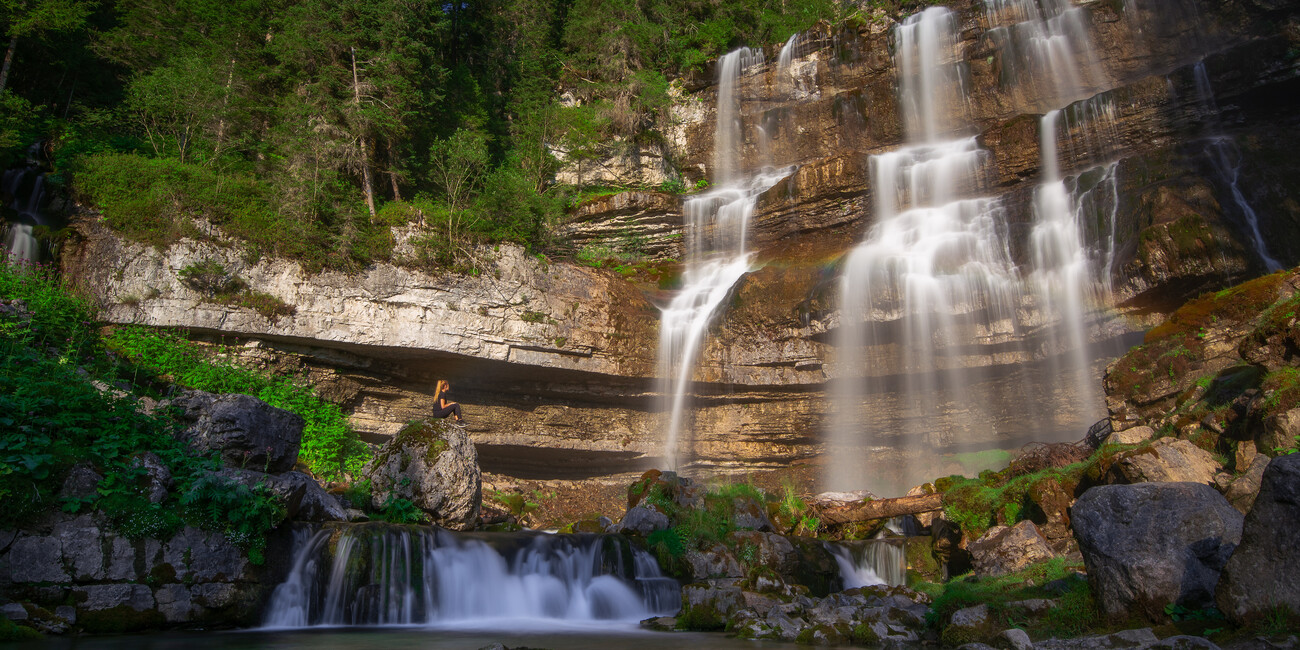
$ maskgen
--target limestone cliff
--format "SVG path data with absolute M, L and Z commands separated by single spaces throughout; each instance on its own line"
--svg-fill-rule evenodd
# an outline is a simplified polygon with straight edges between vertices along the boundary
M 432 275 L 381 263 L 352 276 L 329 271 L 313 275 L 286 261 L 250 260 L 236 243 L 186 241 L 162 252 L 120 241 L 88 215 L 64 250 L 63 267 L 96 297 L 111 322 L 188 327 L 202 336 L 234 336 L 250 359 L 306 371 L 353 413 L 353 422 L 376 443 L 425 411 L 438 377 L 456 382 L 485 469 L 537 476 L 587 476 L 652 464 L 662 445 L 654 379 L 658 308 L 667 295 L 606 270 L 537 258 L 503 245 L 481 276 Z M 1262 215 L 1260 228 L 1273 256 L 1288 264 L 1300 261 L 1300 209 L 1290 153 L 1300 141 L 1300 121 L 1289 99 L 1300 84 L 1293 52 L 1300 40 L 1294 3 L 1086 3 L 1087 29 L 1102 59 L 1096 95 L 1063 110 L 1061 170 L 1073 188 L 1095 192 L 1097 220 L 1086 227 L 1091 246 L 1106 248 L 1110 303 L 1129 318 L 1105 311 L 1088 326 L 1098 357 L 1121 352 L 1137 330 L 1204 289 L 1221 287 L 1265 270 L 1243 226 L 1240 203 L 1247 202 Z M 903 140 L 889 36 L 899 17 L 876 12 L 868 19 L 806 32 L 788 70 L 756 65 L 739 80 L 746 165 L 796 164 L 796 172 L 760 197 L 752 234 L 762 267 L 744 278 L 710 335 L 696 372 L 697 418 L 688 444 L 704 463 L 756 465 L 784 463 L 818 452 L 835 356 L 828 341 L 838 324 L 835 280 L 840 259 L 873 223 L 869 155 L 898 147 Z M 980 4 L 957 3 L 973 133 L 996 162 L 987 188 L 1004 203 L 1015 262 L 1026 264 L 1035 186 L 1040 182 L 1040 101 L 1014 82 L 1014 66 Z M 632 239 L 643 256 L 661 260 L 682 258 L 681 198 L 653 191 L 636 191 L 599 199 L 576 208 L 560 229 L 569 255 L 588 247 L 622 248 Z M 666 158 L 688 182 L 710 177 L 716 87 L 683 78 L 667 149 L 596 165 L 605 181 L 651 185 L 661 182 Z M 958 362 L 980 377 L 992 395 L 1009 373 L 1049 373 L 1048 350 L 1029 306 L 1017 353 L 1005 353 L 1005 341 L 989 338 Z M 215 259 L 254 288 L 292 307 L 293 313 L 273 321 L 249 309 L 212 303 L 180 281 L 182 268 Z M 999 444 L 1015 444 L 1052 428 L 1009 406 L 995 422 Z M 1236 154 L 1229 179 L 1205 155 L 1213 138 L 1230 138 Z M 1217 105 L 1197 98 L 1203 79 L 1213 87 Z

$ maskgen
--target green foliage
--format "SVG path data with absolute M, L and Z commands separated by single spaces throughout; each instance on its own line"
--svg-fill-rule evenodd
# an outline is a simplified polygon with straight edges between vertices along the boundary
M 388 499 L 381 505 L 380 510 L 376 514 L 377 518 L 396 524 L 421 524 L 425 519 L 424 513 L 411 501 L 391 494 Z
M 0 642 L 7 643 L 42 639 L 44 637 L 37 631 L 29 627 L 21 626 L 16 624 L 7 618 L 0 618 Z
M 525 517 L 531 514 L 540 508 L 540 503 L 534 500 L 530 500 L 524 495 L 520 493 L 508 492 L 495 490 L 488 496 L 493 500 L 503 507 L 512 515 L 517 519 L 521 520 Z
M 178 332 L 137 327 L 124 327 L 113 330 L 108 339 L 111 346 L 148 371 L 168 378 L 177 384 L 205 391 L 242 393 L 258 397 L 273 406 L 294 412 L 304 419 L 305 425 L 299 458 L 318 476 L 328 480 L 336 480 L 346 475 L 357 475 L 370 456 L 368 448 L 358 440 L 340 407 L 319 397 L 310 386 L 292 377 L 273 376 L 236 365 L 189 341 Z
M 916 585 L 917 589 L 930 594 L 934 599 L 926 621 L 936 628 L 957 610 L 980 604 L 987 604 L 994 620 L 991 629 L 998 630 L 1014 627 L 1025 629 L 1033 638 L 1062 637 L 1076 637 L 1091 632 L 1101 619 L 1087 581 L 1074 576 L 1083 567 L 1064 558 L 1055 558 L 1007 575 L 987 578 L 956 578 L 942 585 L 924 583 Z M 1031 618 L 1006 603 L 1037 598 L 1056 598 L 1059 604 L 1041 618 Z M 1067 578 L 1067 590 L 1062 594 L 1045 590 L 1043 586 L 1049 582 Z
M 140 370 L 108 351 L 100 340 L 87 303 L 62 289 L 48 270 L 40 267 L 16 267 L 0 266 L 0 299 L 25 306 L 30 316 L 21 312 L 0 317 L 0 411 L 0 490 L 0 498 L 7 504 L 0 516 L 0 527 L 10 528 L 57 507 L 73 513 L 96 507 L 115 529 L 129 537 L 165 538 L 185 523 L 222 532 L 248 552 L 251 561 L 261 563 L 266 532 L 283 518 L 284 510 L 266 491 L 228 484 L 210 473 L 221 467 L 218 460 L 193 456 L 191 450 L 174 435 L 177 425 L 167 414 L 141 413 L 137 399 L 131 393 L 103 390 L 96 386 L 115 385 L 137 393 L 145 390 L 135 382 Z M 55 496 L 68 470 L 76 463 L 87 463 L 103 476 L 93 496 L 59 502 Z M 151 452 L 168 468 L 176 485 L 162 502 L 150 502 L 148 473 L 139 456 Z
M 210 258 L 205 260 L 185 266 L 178 272 L 178 276 L 183 284 L 192 289 L 207 296 L 212 296 L 222 293 L 233 293 L 245 287 L 244 282 L 231 273 L 220 263 Z

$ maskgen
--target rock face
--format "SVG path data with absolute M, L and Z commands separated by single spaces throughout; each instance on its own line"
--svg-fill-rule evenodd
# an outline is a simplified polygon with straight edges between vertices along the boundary
M 362 473 L 370 480 L 375 507 L 382 508 L 394 498 L 407 499 L 430 517 L 434 523 L 452 530 L 465 530 L 475 525 L 481 504 L 481 476 L 475 449 L 462 428 L 450 425 L 446 420 L 424 420 L 409 425 L 377 451 Z
M 0 552 L 0 584 L 7 598 L 29 602 L 54 612 L 71 603 L 72 609 L 58 615 L 89 632 L 127 632 L 171 626 L 251 626 L 260 622 L 262 602 L 289 571 L 290 536 L 273 534 L 268 540 L 266 564 L 253 566 L 233 543 L 220 534 L 186 527 L 169 539 L 129 539 L 110 532 L 103 523 L 90 515 L 74 516 L 58 514 L 36 528 L 18 533 L 13 542 Z
M 1218 584 L 1216 599 L 1219 609 L 1235 622 L 1241 624 L 1256 621 L 1270 614 L 1279 606 L 1286 606 L 1293 612 L 1300 611 L 1300 572 L 1295 571 L 1300 562 L 1300 473 L 1300 453 L 1278 457 L 1270 462 L 1264 472 L 1258 495 L 1245 519 L 1241 542 L 1225 566 Z
M 1242 516 L 1217 492 L 1207 485 L 1191 483 L 1145 483 L 1093 487 L 1080 496 L 1070 513 L 1099 609 L 1112 618 L 1124 618 L 1136 612 L 1153 621 L 1164 621 L 1166 605 L 1177 604 L 1196 610 L 1213 604 L 1214 590 L 1221 570 L 1241 538 Z
M 676 270 L 664 267 L 651 284 L 634 268 L 631 282 L 615 272 L 557 260 L 587 248 L 679 260 L 684 250 L 681 197 L 641 189 L 576 207 L 557 235 L 567 242 L 548 260 L 502 245 L 477 277 L 422 272 L 382 262 L 355 274 L 309 272 L 289 262 L 255 259 L 230 241 L 184 241 L 163 252 L 120 241 L 91 218 L 74 225 L 60 264 L 96 297 L 108 320 L 239 336 L 286 355 L 300 355 L 336 385 L 357 429 L 381 443 L 426 408 L 436 379 L 451 376 L 474 412 L 472 436 L 486 466 L 503 472 L 577 476 L 645 468 L 662 453 L 662 422 L 653 411 L 656 317 Z M 1064 108 L 1069 114 L 1110 114 L 1114 143 L 1094 151 L 1077 120 L 1063 119 L 1061 174 L 1070 185 L 1097 185 L 1095 195 L 1117 195 L 1084 218 L 1089 243 L 1098 251 L 1115 235 L 1105 261 L 1115 305 L 1139 318 L 1132 327 L 1113 319 L 1090 326 L 1094 343 L 1117 341 L 1184 298 L 1263 270 L 1239 215 L 1233 190 L 1245 190 L 1259 214 L 1265 240 L 1279 248 L 1300 240 L 1293 177 L 1298 118 L 1289 100 L 1296 63 L 1289 24 L 1259 3 L 1175 2 L 1177 10 L 1081 4 L 1082 23 L 1102 57 L 1098 96 Z M 836 264 L 876 219 L 869 156 L 898 148 L 905 141 L 890 34 L 902 16 L 880 11 L 845 26 L 820 25 L 806 33 L 790 66 L 756 65 L 738 80 L 743 167 L 796 164 L 796 172 L 760 197 L 752 219 L 751 248 L 764 266 L 742 279 L 699 354 L 693 458 L 708 464 L 780 465 L 818 453 L 834 356 Z M 988 184 L 1007 213 L 1010 253 L 1024 278 L 1032 269 L 1033 192 L 1042 179 L 1038 117 L 1055 106 L 1008 82 L 1017 56 L 998 43 L 1005 30 L 978 2 L 952 2 L 971 129 L 993 162 Z M 561 177 L 653 185 L 678 174 L 689 183 L 712 176 L 716 92 L 706 79 L 684 79 L 663 144 L 620 147 L 628 154 L 588 168 L 567 167 Z M 1048 329 L 1030 317 L 1013 342 L 989 334 L 951 351 L 952 369 L 994 368 L 997 378 L 1021 371 L 1032 380 L 1051 375 Z M 178 280 L 179 270 L 203 260 L 215 260 L 250 286 L 296 308 L 276 323 L 251 310 L 209 303 Z M 983 437 L 966 442 L 1015 447 L 1042 432 L 1017 415 L 998 415 L 987 429 L 964 430 L 962 412 L 933 429 Z M 1224 134 L 1241 152 L 1240 184 L 1229 188 L 1198 146 L 1209 124 L 1230 125 Z M 977 399 L 997 399 L 1005 386 L 989 380 L 969 387 Z M 1196 96 L 1203 76 L 1215 88 L 1222 117 Z M 891 386 L 908 380 L 905 370 L 881 365 L 879 372 Z M 877 472 L 896 471 L 900 458 L 882 453 Z M 1128 426 L 1127 412 L 1160 409 L 1144 401 L 1116 416 Z M 1073 423 L 1050 434 L 1061 441 L 1079 433 Z M 891 407 L 866 415 L 893 426 Z M 1297 260 L 1296 250 L 1272 250 L 1285 263 Z M 1098 180 L 1107 161 L 1118 161 L 1104 183 Z M 1113 230 L 1098 224 L 1113 214 Z
M 1054 555 L 1046 540 L 1033 522 L 1026 520 L 1011 527 L 995 526 L 978 539 L 970 544 L 967 549 L 971 554 L 976 574 L 985 577 L 1003 575 L 1051 558 Z
M 348 517 L 339 499 L 325 491 L 313 478 L 300 472 L 287 472 L 277 475 L 248 470 L 225 469 L 220 474 L 231 478 L 249 487 L 261 484 L 267 487 L 270 492 L 281 499 L 286 509 L 286 519 L 311 522 L 346 521 Z
M 198 453 L 219 452 L 224 463 L 229 467 L 250 469 L 278 473 L 291 470 L 296 464 L 304 425 L 302 419 L 294 413 L 273 407 L 254 397 L 238 394 L 216 394 L 199 391 L 186 391 L 172 400 L 173 404 L 183 409 L 182 419 L 189 422 L 189 427 L 181 434 Z

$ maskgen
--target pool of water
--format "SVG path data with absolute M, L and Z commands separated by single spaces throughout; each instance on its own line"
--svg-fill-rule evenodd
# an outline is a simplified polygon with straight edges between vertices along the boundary
M 368 650 L 379 647 L 385 650 L 425 649 L 448 650 L 475 650 L 496 643 L 511 647 L 547 648 L 573 650 L 604 650 L 613 647 L 623 650 L 688 647 L 694 648 L 741 649 L 791 647 L 776 641 L 752 641 L 728 637 L 722 634 L 683 632 L 652 632 L 629 626 L 624 628 L 569 626 L 555 626 L 550 629 L 538 629 L 534 626 L 525 632 L 510 632 L 511 624 L 495 621 L 478 629 L 459 625 L 455 630 L 435 627 L 373 628 L 317 628 L 308 630 L 196 632 L 122 636 L 50 638 L 15 646 L 24 650 L 217 650 Z

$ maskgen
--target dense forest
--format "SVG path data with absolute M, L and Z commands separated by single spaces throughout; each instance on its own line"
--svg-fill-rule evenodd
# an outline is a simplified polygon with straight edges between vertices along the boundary
M 612 145 L 661 139 L 677 79 L 707 73 L 707 62 L 735 46 L 774 44 L 822 19 L 840 19 L 857 7 L 838 0 L 782 0 L 779 8 L 758 0 L 488 0 L 474 2 L 262 0 L 0 0 L 0 21 L 6 52 L 0 82 L 0 168 L 21 163 L 33 142 L 41 142 L 50 180 L 59 190 L 102 210 L 109 225 L 137 240 L 162 245 L 195 229 L 188 216 L 201 216 L 251 243 L 252 252 L 297 258 L 312 267 L 352 268 L 391 256 L 394 226 L 417 224 L 419 261 L 445 267 L 462 263 L 476 243 L 511 241 L 545 252 L 551 225 L 582 190 L 554 183 L 562 158 L 574 162 L 607 154 Z

